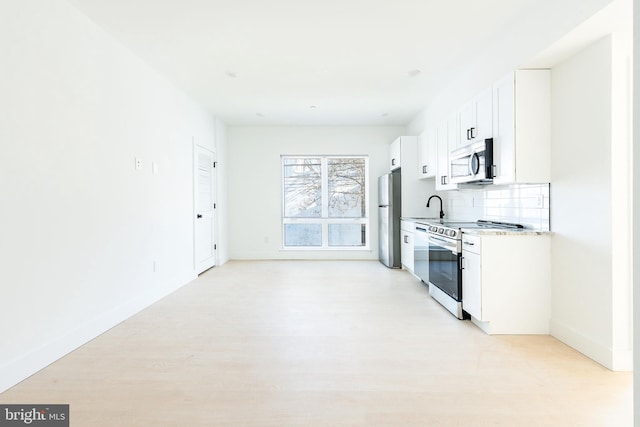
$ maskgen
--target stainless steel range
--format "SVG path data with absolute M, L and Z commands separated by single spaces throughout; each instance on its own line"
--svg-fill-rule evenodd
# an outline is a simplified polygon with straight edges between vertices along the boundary
M 461 229 L 465 228 L 516 229 L 522 229 L 523 225 L 492 221 L 480 220 L 476 222 L 452 222 L 417 224 L 416 229 L 416 237 L 419 232 L 426 233 L 428 242 L 428 282 L 430 295 L 446 308 L 459 319 L 469 318 L 462 308 L 462 271 L 461 260 L 462 256 Z M 415 259 L 416 266 L 421 261 Z M 424 277 L 420 276 L 423 281 L 427 282 Z

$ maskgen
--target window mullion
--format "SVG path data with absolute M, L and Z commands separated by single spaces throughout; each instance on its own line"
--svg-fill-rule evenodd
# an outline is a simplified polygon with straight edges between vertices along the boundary
M 328 209 L 329 201 L 328 178 L 328 161 L 327 157 L 323 157 L 321 163 L 321 176 L 322 184 L 321 186 L 322 192 L 322 244 L 323 248 L 327 248 L 329 245 L 328 230 L 328 225 L 327 221 L 329 208 Z

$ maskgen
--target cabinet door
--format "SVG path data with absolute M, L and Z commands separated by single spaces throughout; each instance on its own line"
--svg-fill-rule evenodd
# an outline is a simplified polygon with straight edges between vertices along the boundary
M 479 94 L 475 97 L 461 109 L 459 114 L 460 120 L 459 136 L 460 140 L 460 146 L 492 137 L 492 132 L 493 122 L 492 118 L 493 114 L 493 92 L 491 87 Z
M 443 131 L 439 126 L 436 133 L 435 131 L 433 137 L 429 139 L 428 154 L 430 174 L 429 177 L 435 177 L 437 172 L 437 167 L 438 157 L 437 153 L 438 135 L 441 131 L 446 133 L 446 125 Z
M 515 84 L 513 72 L 496 83 L 493 90 L 494 106 L 494 115 L 493 113 L 494 124 L 493 128 L 495 173 L 494 184 L 506 184 L 515 182 L 515 137 L 514 133 L 515 113 L 514 109 L 515 101 Z
M 403 230 L 401 234 L 401 262 L 405 267 L 405 268 L 413 273 L 414 269 L 414 233 L 408 232 Z
M 462 306 L 465 311 L 478 320 L 483 320 L 482 315 L 482 288 L 481 265 L 481 256 L 475 253 L 463 250 L 462 259 L 462 265 L 463 269 L 462 274 L 463 291 L 462 292 Z
M 459 113 L 459 146 L 463 146 L 468 144 L 472 142 L 472 132 L 476 127 L 476 106 L 475 101 L 471 101 L 464 105 L 461 109 Z
M 476 113 L 476 126 L 473 132 L 473 141 L 480 141 L 492 137 L 493 123 L 492 124 L 493 112 L 493 92 L 491 87 L 479 94 L 475 101 Z
M 516 70 L 494 84 L 494 161 L 496 165 L 496 176 L 493 183 L 500 184 L 523 183 L 543 183 L 550 182 L 551 176 L 550 168 L 551 126 L 551 86 L 550 70 Z
M 435 146 L 437 143 L 437 129 L 430 128 L 421 134 L 419 138 L 419 167 L 418 176 L 421 178 L 429 178 L 435 176 L 436 171 L 435 164 L 436 157 L 435 152 Z
M 402 139 L 398 138 L 391 144 L 390 149 L 390 155 L 389 160 L 390 170 L 395 170 L 401 166 L 401 140 Z
M 436 186 L 436 190 L 448 190 L 457 188 L 457 184 L 450 184 L 449 163 L 449 155 L 450 151 L 456 148 L 459 140 L 458 125 L 458 114 L 452 114 L 448 120 L 442 122 L 438 128 L 437 137 L 437 144 L 435 144 L 437 149 L 437 154 Z

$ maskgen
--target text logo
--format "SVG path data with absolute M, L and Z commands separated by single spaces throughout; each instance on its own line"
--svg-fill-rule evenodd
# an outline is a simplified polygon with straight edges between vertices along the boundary
M 11 405 L 0 405 L 0 427 L 30 426 L 45 427 L 69 427 L 69 405 L 65 404 L 46 405 L 40 404 L 32 404 L 20 405 L 15 404 Z

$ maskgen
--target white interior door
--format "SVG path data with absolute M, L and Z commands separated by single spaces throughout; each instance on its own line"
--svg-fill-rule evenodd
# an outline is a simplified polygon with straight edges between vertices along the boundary
M 216 261 L 215 226 L 215 194 L 214 153 L 201 146 L 194 145 L 194 233 L 195 237 L 194 244 L 194 262 L 196 273 L 198 274 L 214 266 Z

